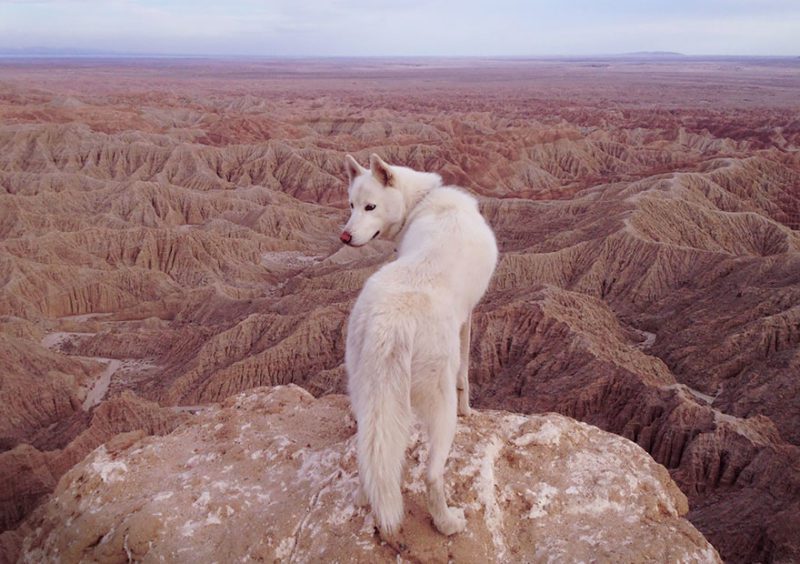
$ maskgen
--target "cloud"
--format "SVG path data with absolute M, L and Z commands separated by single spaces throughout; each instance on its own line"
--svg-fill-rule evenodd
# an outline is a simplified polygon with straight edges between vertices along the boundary
M 565 0 L 561 2 L 512 0 L 446 2 L 442 0 L 303 0 L 230 0 L 224 3 L 207 0 L 0 0 L 0 48 L 41 46 L 93 48 L 117 51 L 201 54 L 306 55 L 514 55 L 607 53 L 631 51 L 664 50 L 710 54 L 800 54 L 800 2 L 793 0 L 698 0 L 597 2 L 593 0 Z

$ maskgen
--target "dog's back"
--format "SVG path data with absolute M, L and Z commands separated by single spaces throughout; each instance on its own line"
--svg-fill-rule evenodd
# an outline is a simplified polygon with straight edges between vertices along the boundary
M 426 284 L 431 286 L 430 290 L 438 294 L 438 299 L 452 301 L 454 306 L 462 309 L 464 317 L 470 312 L 486 291 L 497 260 L 497 247 L 493 233 L 480 213 L 476 199 L 456 187 L 442 187 L 431 191 L 414 209 L 409 216 L 407 231 L 398 250 L 398 259 L 386 267 L 404 268 L 420 277 L 419 283 L 413 285 L 418 288 Z

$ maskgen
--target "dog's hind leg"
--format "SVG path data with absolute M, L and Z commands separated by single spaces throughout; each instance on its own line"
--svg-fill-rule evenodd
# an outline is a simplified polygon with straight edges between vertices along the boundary
M 450 535 L 462 531 L 466 525 L 463 509 L 447 507 L 444 485 L 444 471 L 455 434 L 457 418 L 456 411 L 456 390 L 450 378 L 451 384 L 438 387 L 419 412 L 428 433 L 430 450 L 426 481 L 428 492 L 428 507 L 436 527 L 443 535 Z
M 460 362 L 457 379 L 458 414 L 464 416 L 470 415 L 471 411 L 470 405 L 469 376 L 470 341 L 471 335 L 471 311 L 465 322 L 460 329 Z

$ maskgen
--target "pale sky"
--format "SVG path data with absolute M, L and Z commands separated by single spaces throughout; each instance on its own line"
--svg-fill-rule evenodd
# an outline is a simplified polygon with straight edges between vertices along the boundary
M 44 48 L 146 54 L 293 56 L 525 56 L 615 54 L 642 51 L 674 51 L 686 54 L 747 55 L 800 55 L 800 0 L 494 0 L 490 1 L 398 0 L 277 0 L 273 1 L 231 0 L 216 2 L 201 0 L 0 0 L 0 50 Z

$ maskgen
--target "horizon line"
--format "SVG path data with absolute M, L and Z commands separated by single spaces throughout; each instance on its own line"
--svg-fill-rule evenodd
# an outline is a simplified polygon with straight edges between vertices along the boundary
M 388 54 L 374 55 L 274 54 L 261 54 L 185 53 L 156 52 L 148 53 L 124 52 L 62 48 L 41 48 L 20 49 L 0 47 L 0 59 L 106 59 L 248 59 L 271 60 L 339 60 L 345 59 L 384 60 L 417 60 L 446 59 L 455 60 L 480 59 L 484 60 L 499 59 L 513 60 L 536 59 L 620 58 L 682 59 L 687 58 L 755 58 L 800 59 L 800 54 L 754 54 L 750 53 L 730 54 L 709 53 L 697 54 L 690 54 L 673 51 L 633 51 L 629 52 L 578 54 L 573 53 L 553 54 L 443 54 L 421 55 Z

